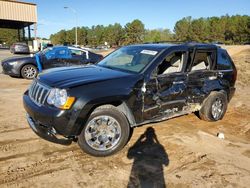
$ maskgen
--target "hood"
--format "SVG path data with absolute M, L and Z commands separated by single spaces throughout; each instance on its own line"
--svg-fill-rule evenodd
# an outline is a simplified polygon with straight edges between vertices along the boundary
M 68 88 L 91 83 L 103 81 L 105 80 L 121 78 L 131 76 L 135 74 L 115 70 L 98 66 L 94 65 L 88 65 L 84 66 L 77 66 L 58 68 L 49 69 L 40 74 L 39 73 L 38 80 L 47 85 L 52 87 L 63 88 Z
M 12 62 L 17 61 L 18 62 L 30 60 L 34 59 L 35 61 L 35 57 L 33 56 L 20 56 L 22 57 L 18 56 L 14 56 L 16 57 L 5 58 L 7 59 L 2 60 L 2 62 Z

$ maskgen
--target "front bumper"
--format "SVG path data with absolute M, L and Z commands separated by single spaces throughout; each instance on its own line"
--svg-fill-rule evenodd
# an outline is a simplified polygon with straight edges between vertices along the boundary
M 65 145 L 70 145 L 72 143 L 73 139 L 74 138 L 60 138 L 56 131 L 53 127 L 48 127 L 40 124 L 36 122 L 27 114 L 26 116 L 28 123 L 31 128 L 37 135 L 46 140 L 55 143 Z
M 23 105 L 28 115 L 27 119 L 33 131 L 41 137 L 45 139 L 56 143 L 61 143 L 62 145 L 62 140 L 54 139 L 58 137 L 58 136 L 63 137 L 67 140 L 67 139 L 76 138 L 80 133 L 82 125 L 82 121 L 80 121 L 78 117 L 79 117 L 80 110 L 76 110 L 75 108 L 71 108 L 70 110 L 62 110 L 52 107 L 50 107 L 46 105 L 39 106 L 33 102 L 30 98 L 28 94 L 28 91 L 26 91 L 23 96 Z
M 8 75 L 13 76 L 19 77 L 20 75 L 19 68 L 15 66 L 18 66 L 16 65 L 10 65 L 10 64 L 6 62 L 3 62 L 1 63 L 2 67 L 2 71 L 3 73 Z

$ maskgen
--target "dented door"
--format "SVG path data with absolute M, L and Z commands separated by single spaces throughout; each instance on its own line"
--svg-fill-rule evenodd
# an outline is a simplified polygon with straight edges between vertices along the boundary
M 184 73 L 172 73 L 174 74 L 164 75 L 158 76 L 158 93 L 161 106 L 160 111 L 161 115 L 172 115 L 175 113 L 182 111 L 183 107 L 186 103 L 187 87 L 187 75 Z
M 187 75 L 184 73 L 172 73 L 174 74 L 162 75 L 161 75 L 155 78 L 152 78 L 146 85 L 146 90 L 144 94 L 144 120 L 148 120 L 154 118 L 160 118 L 163 116 L 173 115 L 175 113 L 182 110 L 182 109 L 186 102 L 186 91 Z

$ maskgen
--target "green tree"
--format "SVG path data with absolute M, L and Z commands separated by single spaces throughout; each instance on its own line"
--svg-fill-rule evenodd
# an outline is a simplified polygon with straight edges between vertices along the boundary
M 132 23 L 127 23 L 125 26 L 125 33 L 124 44 L 132 44 L 139 43 L 143 42 L 145 33 L 145 31 L 144 24 L 139 20 L 137 19 L 131 22 Z
M 190 17 L 186 17 L 176 22 L 174 29 L 175 35 L 176 40 L 181 41 L 190 41 L 191 39 L 191 28 L 192 18 Z
M 67 32 L 66 30 L 62 30 L 57 33 L 53 35 L 53 33 L 50 37 L 50 39 L 52 43 L 56 45 L 61 44 L 61 45 L 67 42 Z
M 169 29 L 155 29 L 153 30 L 146 30 L 144 40 L 144 42 L 156 42 L 165 41 L 169 41 L 173 40 L 173 35 L 170 31 Z
M 10 46 L 11 45 L 15 42 L 19 41 L 18 40 L 18 31 L 14 29 L 0 29 L 0 43 L 5 43 Z
M 109 45 L 114 46 L 114 45 L 117 46 L 121 45 L 123 38 L 124 34 L 124 30 L 120 24 L 118 23 L 113 24 L 115 25 L 111 25 L 111 24 L 106 27 L 105 32 L 104 39 Z
M 207 42 L 208 40 L 208 35 L 209 29 L 207 19 L 201 18 L 193 20 L 192 20 L 189 30 L 189 35 L 188 39 L 193 41 L 200 42 Z
M 87 27 L 81 27 L 80 29 L 79 27 L 78 34 L 78 41 L 79 45 L 87 45 L 88 43 L 87 37 L 89 30 L 89 28 Z

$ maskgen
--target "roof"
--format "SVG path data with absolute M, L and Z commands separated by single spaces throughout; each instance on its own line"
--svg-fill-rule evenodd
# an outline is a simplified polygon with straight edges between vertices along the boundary
M 129 46 L 139 47 L 143 47 L 152 48 L 158 50 L 160 50 L 168 48 L 172 46 L 176 46 L 176 44 L 172 44 L 160 43 L 147 43 L 145 44 L 139 44 L 131 45 Z
M 183 47 L 187 46 L 185 47 L 196 48 L 194 47 L 205 49 L 217 49 L 218 47 L 217 45 L 206 43 L 186 42 L 188 43 L 182 43 L 178 44 L 172 43 L 149 43 L 139 44 L 131 45 L 129 46 L 140 47 L 144 47 L 153 48 L 157 50 L 160 50 L 165 49 L 171 47 Z
M 12 0 L 5 0 L 3 1 L 7 1 L 15 3 L 27 4 L 32 5 L 37 5 L 34 3 L 26 2 L 22 1 Z
M 37 8 L 36 4 L 23 2 L 22 1 L 6 0 L 0 0 L 0 27 L 5 28 L 11 28 L 20 29 L 27 26 L 37 23 Z

